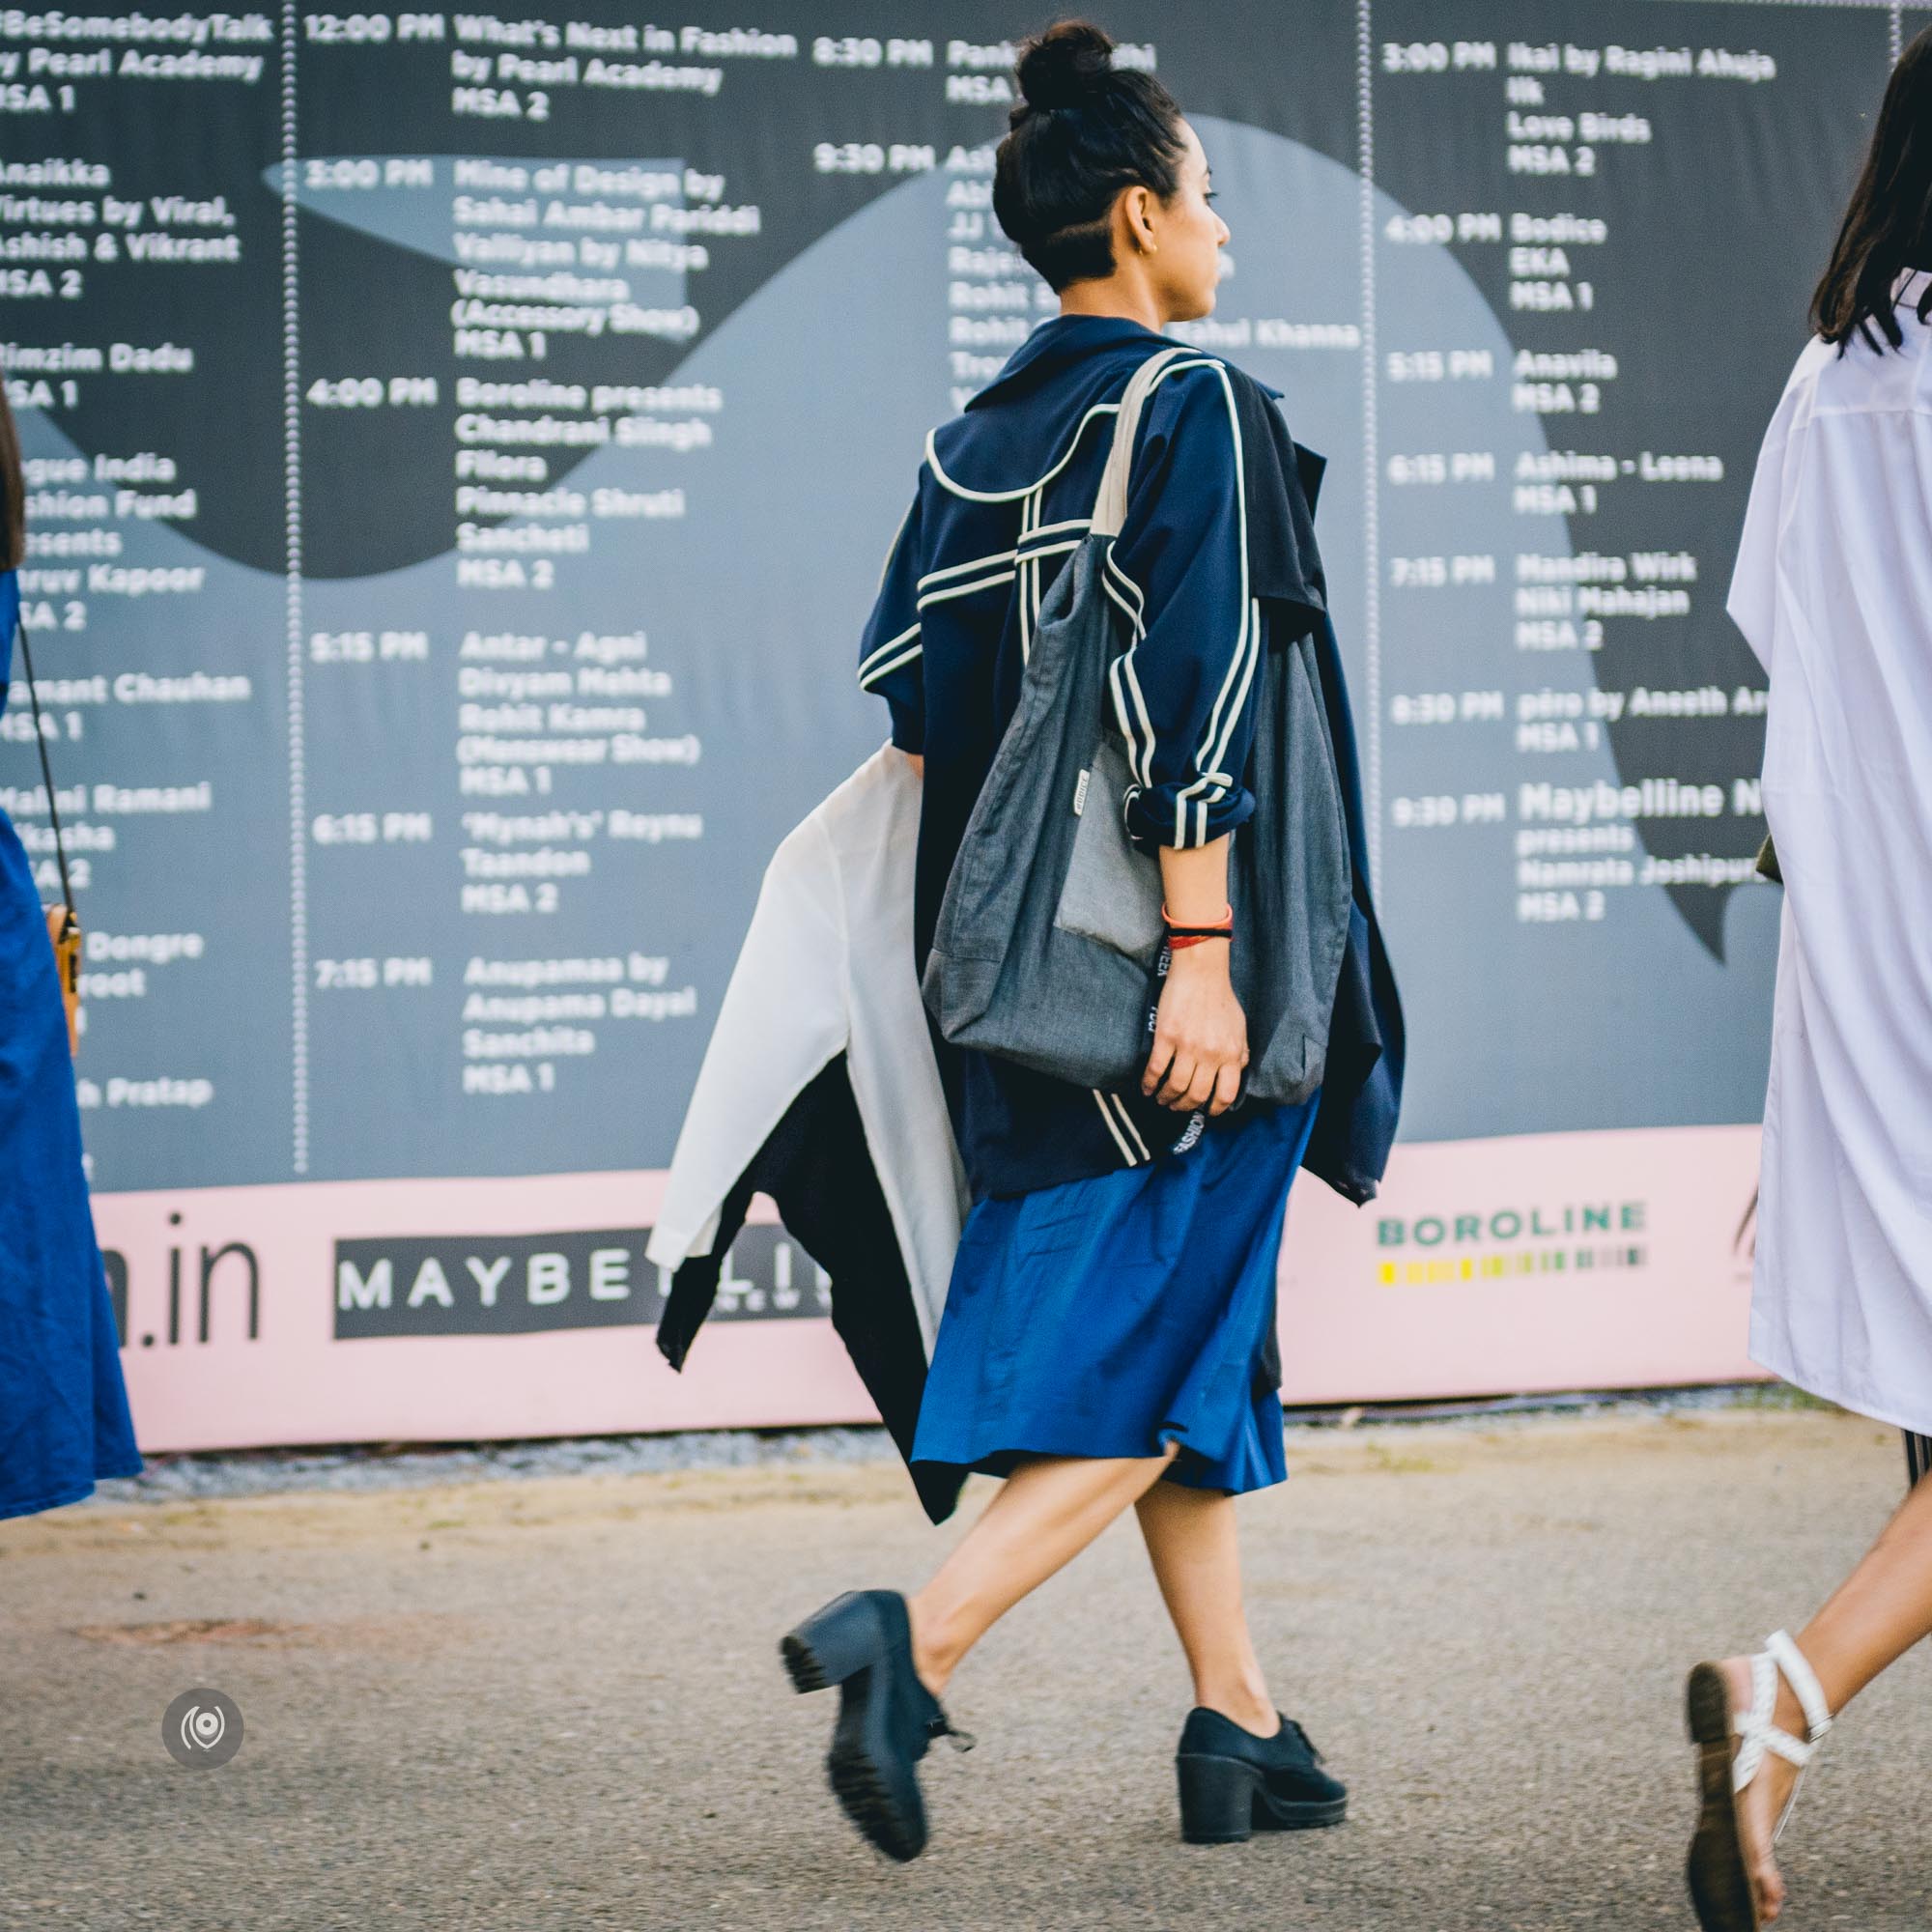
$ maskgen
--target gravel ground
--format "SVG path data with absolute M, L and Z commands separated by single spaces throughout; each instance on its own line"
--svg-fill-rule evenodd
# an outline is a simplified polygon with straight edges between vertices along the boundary
M 1280 1702 L 1303 1719 L 1353 1794 L 1345 1827 L 1213 1849 L 1179 1842 L 1170 1759 L 1188 1691 L 1130 1520 L 1006 1618 L 960 1673 L 948 1704 L 980 1746 L 926 1761 L 933 1846 L 911 1867 L 887 1865 L 850 1833 L 821 1781 L 833 1698 L 791 1696 L 773 1650 L 785 1626 L 842 1587 L 917 1583 L 993 1490 L 976 1481 L 956 1520 L 932 1531 L 891 1463 L 815 1459 L 776 1465 L 476 1481 L 463 1459 L 430 1459 L 462 1479 L 364 1491 L 99 1501 L 0 1525 L 0 1925 L 178 1932 L 605 1932 L 695 1928 L 1282 1927 L 1293 1932 L 1688 1927 L 1678 1873 L 1690 1796 L 1679 1704 L 1685 1666 L 1801 1619 L 1861 1551 L 1898 1497 L 1903 1467 L 1893 1433 L 1837 1414 L 1728 1406 L 1296 1431 L 1290 1482 L 1242 1503 L 1250 1613 Z M 1915 1653 L 1833 1730 L 1783 1845 L 1794 1899 L 1780 1931 L 1921 1932 L 1932 1923 L 1930 1659 Z M 161 1749 L 160 1714 L 184 1690 L 225 1690 L 244 1713 L 243 1747 L 219 1771 L 184 1770 Z
M 891 1461 L 895 1451 L 881 1428 L 821 1428 L 796 1431 L 724 1431 L 452 1444 L 347 1445 L 328 1449 L 277 1449 L 150 1455 L 141 1476 L 100 1483 L 92 1501 L 112 1506 L 320 1491 L 356 1492 L 530 1477 L 650 1474 L 701 1470 L 866 1464 Z
M 723 1431 L 447 1444 L 399 1443 L 151 1455 L 141 1477 L 101 1483 L 91 1502 L 98 1506 L 263 1495 L 303 1491 L 360 1492 L 534 1476 L 612 1475 L 719 1469 L 817 1467 L 892 1462 L 896 1452 L 881 1428 L 818 1428 L 787 1431 Z M 1587 1392 L 1463 1403 L 1291 1411 L 1288 1428 L 1291 1443 L 1323 1431 L 1372 1425 L 1493 1429 L 1550 1415 L 1652 1416 L 1818 1406 L 1811 1399 L 1781 1385 L 1755 1383 L 1641 1392 Z

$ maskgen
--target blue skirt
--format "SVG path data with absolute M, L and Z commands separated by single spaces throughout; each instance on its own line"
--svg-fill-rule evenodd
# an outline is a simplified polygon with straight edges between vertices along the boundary
M 1277 1262 L 1288 1196 L 1313 1126 L 1319 1094 L 1299 1107 L 1267 1110 L 1241 1127 L 1205 1134 L 1186 1154 L 973 1206 L 963 1230 L 921 1406 L 911 1459 L 1005 1476 L 1027 1455 L 1129 1458 L 1157 1456 L 1170 1439 L 1181 1445 L 1167 1477 L 1187 1485 L 1240 1493 L 1286 1478 L 1281 1404 L 1262 1366 L 1274 1315 Z
M 55 962 L 28 859 L 6 814 L 0 811 L 0 1520 L 50 1509 L 87 1497 L 99 1478 L 136 1475 L 143 1469 L 123 1379 L 116 1321 L 91 1218 L 74 1083 Z

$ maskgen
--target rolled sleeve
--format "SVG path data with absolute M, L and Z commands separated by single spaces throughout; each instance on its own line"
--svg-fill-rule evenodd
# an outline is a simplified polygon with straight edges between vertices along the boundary
M 1129 481 L 1127 513 L 1106 566 L 1106 586 L 1127 620 L 1132 641 L 1110 668 L 1109 694 L 1115 722 L 1125 741 L 1133 781 L 1124 801 L 1125 821 L 1138 845 L 1192 848 L 1210 842 L 1250 818 L 1256 802 L 1243 781 L 1253 739 L 1264 623 L 1250 581 L 1241 425 L 1230 373 L 1216 361 L 1180 363 L 1153 389 Z
M 924 740 L 924 699 L 921 629 L 917 598 L 921 556 L 921 499 L 916 495 L 890 551 L 882 572 L 877 599 L 861 639 L 858 678 L 862 689 L 883 696 L 891 708 L 893 744 L 907 753 L 923 753 Z

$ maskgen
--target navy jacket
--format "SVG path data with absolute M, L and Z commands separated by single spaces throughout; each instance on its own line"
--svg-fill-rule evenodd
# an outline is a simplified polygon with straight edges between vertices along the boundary
M 1356 1201 L 1373 1194 L 1393 1137 L 1401 1061 L 1400 1011 L 1368 895 L 1360 792 L 1340 663 L 1329 625 L 1311 501 L 1321 463 L 1293 443 L 1271 389 L 1219 357 L 1198 352 L 1165 370 L 1144 412 L 1109 580 L 1128 642 L 1110 678 L 1111 704 L 1136 778 L 1125 803 L 1129 827 L 1142 846 L 1200 846 L 1251 816 L 1252 675 L 1262 650 L 1315 630 L 1350 829 L 1358 923 L 1345 961 L 1328 1081 L 1308 1166 Z M 1137 365 L 1171 341 L 1124 318 L 1060 316 L 1039 326 L 962 414 L 929 434 L 914 497 L 889 554 L 861 647 L 860 683 L 889 700 L 895 743 L 925 757 L 914 923 L 918 969 L 923 971 L 953 857 L 1017 697 L 1034 625 L 1055 574 L 1087 528 L 1121 394 Z M 1082 1090 L 936 1040 L 954 1128 L 975 1197 L 1019 1193 L 1161 1158 L 1182 1138 L 1186 1121 L 1138 1093 Z M 1249 1111 L 1241 1106 L 1208 1123 L 1208 1131 L 1237 1130 Z

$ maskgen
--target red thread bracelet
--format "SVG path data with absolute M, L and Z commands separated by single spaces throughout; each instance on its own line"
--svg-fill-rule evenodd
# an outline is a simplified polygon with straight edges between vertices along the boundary
M 1213 923 L 1197 924 L 1179 924 L 1174 922 L 1164 901 L 1161 908 L 1163 923 L 1170 952 L 1177 951 L 1213 939 L 1233 940 L 1233 907 L 1226 904 L 1219 920 Z

